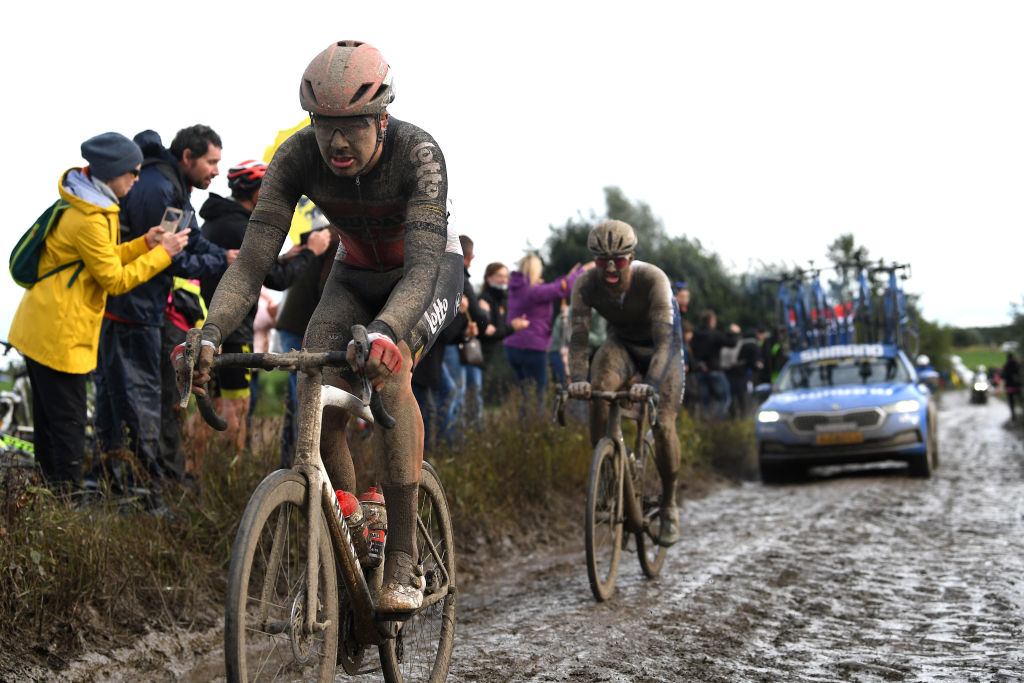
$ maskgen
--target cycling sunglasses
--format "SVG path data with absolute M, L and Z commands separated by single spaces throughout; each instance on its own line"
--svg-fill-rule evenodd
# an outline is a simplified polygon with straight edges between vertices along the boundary
M 610 263 L 613 263 L 617 269 L 624 269 L 630 261 L 630 256 L 620 256 L 611 258 L 605 257 L 601 257 L 595 258 L 595 265 L 599 268 L 605 269 Z
M 326 116 L 318 114 L 310 114 L 311 122 L 317 134 L 333 135 L 334 131 L 338 131 L 347 139 L 357 136 L 369 129 L 373 122 L 373 117 L 366 115 L 351 116 L 345 117 Z

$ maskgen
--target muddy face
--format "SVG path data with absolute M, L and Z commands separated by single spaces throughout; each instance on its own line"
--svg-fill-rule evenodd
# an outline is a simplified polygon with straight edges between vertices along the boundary
M 326 164 L 335 175 L 346 177 L 352 177 L 369 171 L 380 157 L 381 147 L 377 139 L 377 126 L 373 116 L 330 117 L 317 114 L 312 117 L 312 124 L 320 153 Z M 387 129 L 387 114 L 381 118 L 381 132 Z
M 630 263 L 633 259 L 633 254 L 629 255 L 595 259 L 595 263 L 600 272 L 601 281 L 608 292 L 615 296 L 619 296 L 628 289 L 631 277 Z

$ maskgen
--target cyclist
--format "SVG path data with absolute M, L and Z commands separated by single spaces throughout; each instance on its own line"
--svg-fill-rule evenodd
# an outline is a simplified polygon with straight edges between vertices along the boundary
M 348 348 L 351 363 L 355 353 L 349 338 L 352 324 L 366 324 L 371 347 L 364 371 L 397 423 L 393 430 L 374 429 L 374 451 L 382 481 L 388 520 L 384 584 L 378 604 L 380 612 L 411 612 L 422 604 L 422 570 L 415 564 L 418 479 L 422 463 L 423 424 L 411 387 L 412 368 L 458 311 L 463 279 L 463 259 L 457 235 L 448 229 L 446 208 L 447 184 L 444 156 L 431 135 L 414 125 L 390 117 L 385 107 L 394 99 L 391 70 L 378 49 L 359 41 L 342 41 L 325 48 L 308 65 L 300 82 L 299 103 L 310 115 L 312 125 L 297 132 L 279 147 L 266 171 L 239 255 L 218 286 L 202 331 L 203 343 L 193 381 L 205 384 L 215 350 L 256 302 L 261 284 L 287 236 L 296 202 L 305 194 L 341 232 L 341 243 L 320 301 L 307 328 L 303 344 L 312 352 Z M 345 435 L 345 413 L 336 407 L 324 410 L 320 452 L 334 487 L 354 491 L 357 482 Z M 325 381 L 347 390 L 356 380 L 353 371 L 325 368 Z
M 569 348 L 570 396 L 588 400 L 592 390 L 619 391 L 629 387 L 631 398 L 642 401 L 650 387 L 659 393 L 658 424 L 654 427 L 657 464 L 662 483 L 658 544 L 668 547 L 678 541 L 679 529 L 675 493 L 680 457 L 680 448 L 675 425 L 683 394 L 682 333 L 678 306 L 675 302 L 668 277 L 657 266 L 635 260 L 636 237 L 631 225 L 619 220 L 607 220 L 594 227 L 588 237 L 588 246 L 595 259 L 596 267 L 580 276 L 574 284 L 570 310 L 572 331 Z M 592 307 L 607 321 L 607 337 L 595 354 L 590 367 L 588 341 Z M 604 434 L 609 408 L 606 402 L 591 403 L 590 420 L 591 441 L 594 445 Z M 633 376 L 640 373 L 642 380 L 629 386 Z

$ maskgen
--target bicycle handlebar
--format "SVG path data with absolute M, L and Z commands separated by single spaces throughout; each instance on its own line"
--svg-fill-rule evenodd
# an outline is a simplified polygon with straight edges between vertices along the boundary
M 570 397 L 566 387 L 558 387 L 556 391 L 556 398 L 554 410 L 556 419 L 561 426 L 566 426 L 565 409 L 567 401 Z M 591 390 L 590 399 L 575 399 L 580 400 L 602 399 L 610 402 L 617 401 L 630 401 L 631 394 L 629 390 L 617 391 L 611 391 Z M 651 387 L 647 387 L 646 400 L 648 407 L 652 427 L 657 424 L 657 406 L 659 402 L 659 394 Z
M 326 367 L 343 367 L 348 364 L 345 351 L 311 352 L 294 350 L 286 353 L 242 353 L 220 354 L 214 357 L 212 368 L 242 367 L 270 370 L 284 369 L 294 371 Z M 374 391 L 364 372 L 365 360 L 370 350 L 365 329 L 362 325 L 354 325 L 352 330 L 356 353 L 357 371 L 362 381 L 362 395 L 359 399 L 364 406 L 369 405 L 374 422 L 387 429 L 394 427 L 395 419 L 385 409 L 379 392 Z M 193 329 L 186 335 L 185 382 L 181 397 L 183 408 L 187 403 L 191 388 L 192 373 L 198 358 L 197 349 L 201 348 L 201 330 Z M 202 417 L 210 426 L 219 431 L 226 431 L 227 421 L 215 411 L 208 390 L 205 396 L 196 395 L 197 407 Z

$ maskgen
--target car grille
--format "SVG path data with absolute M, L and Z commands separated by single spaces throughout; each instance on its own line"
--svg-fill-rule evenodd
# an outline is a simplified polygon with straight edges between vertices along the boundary
M 793 417 L 791 422 L 793 430 L 799 432 L 813 432 L 820 427 L 824 427 L 831 424 L 846 423 L 853 423 L 860 429 L 870 429 L 880 425 L 884 415 L 879 409 L 871 409 L 862 409 L 846 412 L 807 414 L 801 414 Z

